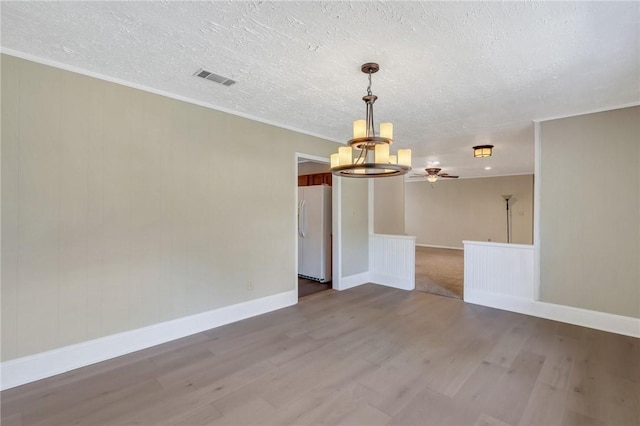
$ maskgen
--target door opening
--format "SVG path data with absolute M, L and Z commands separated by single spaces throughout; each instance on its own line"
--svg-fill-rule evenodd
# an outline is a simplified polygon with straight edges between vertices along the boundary
M 300 154 L 296 154 L 297 179 L 296 194 L 296 226 L 297 290 L 299 299 L 332 288 L 332 260 L 333 246 L 332 223 L 333 219 L 332 208 L 332 176 L 329 165 L 326 159 Z

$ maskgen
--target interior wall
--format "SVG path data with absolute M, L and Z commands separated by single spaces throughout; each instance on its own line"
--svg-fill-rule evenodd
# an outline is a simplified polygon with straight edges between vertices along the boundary
M 416 235 L 416 244 L 456 248 L 463 248 L 462 240 L 507 242 L 506 228 L 506 204 L 501 195 L 513 194 L 510 204 L 511 220 L 511 243 L 532 244 L 533 234 L 533 175 L 520 175 L 471 179 L 440 179 L 432 186 L 428 181 L 411 182 L 406 184 L 405 222 L 407 235 Z
M 7 360 L 295 289 L 295 151 L 328 158 L 338 148 L 335 143 L 176 100 L 8 56 L 2 54 L 2 319 L 2 360 Z
M 541 156 L 540 167 L 540 298 L 543 301 L 633 317 L 640 317 L 640 106 L 543 122 L 540 125 Z
M 368 271 L 368 248 L 369 244 L 368 213 L 369 208 L 368 203 L 368 179 L 333 177 L 341 180 L 341 196 L 342 203 L 341 207 L 342 229 L 342 277 L 346 277 L 366 272 Z
M 330 172 L 330 165 L 327 163 L 320 163 L 307 161 L 305 162 L 300 162 L 298 165 L 298 175 L 304 175 L 320 173 L 325 173 Z
M 404 176 L 398 176 L 387 178 L 373 179 L 374 206 L 373 217 L 374 233 L 378 234 L 405 235 L 405 187 Z

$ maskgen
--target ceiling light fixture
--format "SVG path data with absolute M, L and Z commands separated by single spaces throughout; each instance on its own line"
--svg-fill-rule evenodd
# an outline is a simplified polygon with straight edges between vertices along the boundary
M 481 158 L 488 157 L 492 156 L 492 150 L 494 146 L 492 145 L 479 145 L 473 147 L 474 157 L 477 158 Z
M 493 168 L 490 166 L 488 166 L 483 169 L 487 170 L 491 170 Z
M 353 121 L 353 139 L 348 141 L 348 146 L 339 148 L 337 153 L 331 155 L 331 170 L 334 175 L 345 177 L 357 177 L 361 178 L 397 176 L 405 174 L 411 169 L 411 149 L 399 149 L 396 155 L 390 155 L 390 146 L 393 142 L 393 123 L 381 123 L 379 136 L 376 136 L 373 114 L 373 105 L 378 97 L 371 92 L 371 75 L 379 71 L 379 65 L 375 63 L 367 63 L 361 66 L 361 71 L 368 75 L 369 84 L 367 88 L 367 95 L 362 98 L 366 105 L 366 119 Z M 354 149 L 359 151 L 354 157 Z

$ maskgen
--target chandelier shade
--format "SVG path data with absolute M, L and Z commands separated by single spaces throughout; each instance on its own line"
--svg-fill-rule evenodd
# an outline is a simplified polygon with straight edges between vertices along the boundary
M 411 149 L 399 149 L 396 154 L 391 154 L 390 148 L 393 143 L 393 123 L 381 123 L 379 133 L 376 132 L 373 114 L 373 106 L 378 97 L 371 92 L 371 75 L 380 69 L 377 63 L 367 63 L 361 66 L 361 72 L 368 74 L 369 84 L 366 95 L 362 98 L 366 105 L 366 118 L 353 121 L 353 138 L 347 142 L 347 146 L 339 148 L 337 153 L 331 155 L 331 172 L 338 176 L 363 178 L 397 176 L 405 174 L 411 169 Z

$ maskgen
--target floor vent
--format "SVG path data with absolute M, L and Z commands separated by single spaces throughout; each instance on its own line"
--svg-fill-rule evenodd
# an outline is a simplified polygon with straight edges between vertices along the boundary
M 192 75 L 199 77 L 218 83 L 222 84 L 226 86 L 230 86 L 236 83 L 236 81 L 226 77 L 213 73 L 203 69 L 200 69 Z

